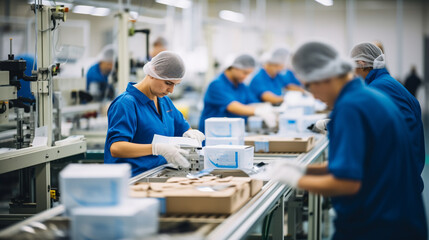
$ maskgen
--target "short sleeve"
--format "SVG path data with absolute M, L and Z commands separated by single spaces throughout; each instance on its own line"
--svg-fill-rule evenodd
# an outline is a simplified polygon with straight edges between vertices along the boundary
M 342 107 L 335 109 L 335 113 L 332 117 L 332 121 L 328 125 L 328 131 L 330 136 L 329 153 L 329 163 L 328 167 L 330 172 L 337 178 L 356 180 L 362 180 L 366 149 L 366 142 L 365 135 L 368 130 L 365 127 L 365 120 L 363 115 L 357 107 L 349 106 L 346 107 Z
M 111 144 L 115 142 L 121 141 L 125 141 L 130 142 L 133 140 L 136 130 L 137 123 L 137 119 L 136 112 L 134 108 L 135 104 L 124 97 L 121 101 L 117 101 L 113 102 L 108 111 L 108 126 L 107 139 L 108 149 L 110 149 Z
M 238 100 L 234 98 L 234 94 L 230 91 L 230 89 L 222 85 L 220 81 L 214 80 L 209 86 L 206 92 L 205 98 L 204 99 L 205 103 L 209 104 L 214 105 L 220 109 L 220 111 L 225 111 L 228 105 L 232 102 Z
M 288 70 L 282 77 L 282 80 L 283 86 L 287 87 L 288 85 L 292 84 L 300 86 L 302 86 L 301 82 L 296 78 L 292 71 Z
M 246 90 L 247 98 L 246 104 L 256 103 L 261 102 L 257 96 L 246 86 Z
M 266 92 L 271 91 L 267 83 L 267 79 L 264 80 L 264 78 L 261 72 L 257 73 L 259 74 L 256 74 L 249 85 L 249 88 L 252 93 L 256 99 L 260 99 L 262 98 L 262 94 Z

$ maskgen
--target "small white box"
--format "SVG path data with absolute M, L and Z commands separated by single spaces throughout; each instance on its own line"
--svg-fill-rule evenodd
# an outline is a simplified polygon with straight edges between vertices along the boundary
M 326 114 L 322 114 L 302 115 L 298 116 L 296 115 L 284 114 L 279 117 L 279 134 L 285 134 L 302 133 L 307 131 L 307 127 L 316 122 L 327 117 Z
M 232 145 L 218 145 L 216 146 L 206 146 L 204 149 L 204 165 L 205 169 L 213 168 L 230 169 L 252 169 L 253 165 L 254 151 L 254 146 Z
M 61 202 L 66 207 L 67 213 L 74 207 L 83 206 L 87 207 L 96 206 L 115 206 L 121 204 L 127 196 L 128 190 L 128 182 L 131 175 L 131 168 L 129 164 L 69 164 L 65 169 L 60 172 L 60 180 Z
M 91 239 L 95 240 L 122 239 L 139 239 L 154 234 L 158 231 L 158 217 L 159 201 L 151 198 L 143 198 L 141 199 L 127 199 L 121 206 L 107 207 L 78 207 L 73 209 L 71 213 L 71 231 L 72 239 L 77 240 Z
M 219 138 L 213 137 L 207 137 L 206 140 L 206 146 L 225 145 L 244 145 L 244 137 L 217 137 Z
M 245 122 L 243 118 L 209 118 L 205 120 L 205 133 L 206 137 L 243 137 L 245 132 Z

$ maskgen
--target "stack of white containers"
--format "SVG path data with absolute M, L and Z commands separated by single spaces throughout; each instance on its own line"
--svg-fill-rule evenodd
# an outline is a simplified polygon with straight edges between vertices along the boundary
M 244 145 L 245 123 L 243 118 L 209 118 L 205 120 L 206 146 L 223 145 Z
M 66 207 L 66 214 L 70 216 L 71 220 L 71 235 L 72 239 L 138 239 L 158 232 L 158 216 L 159 202 L 155 199 L 132 199 L 128 198 L 128 182 L 131 175 L 131 167 L 127 164 L 113 164 L 109 165 L 95 164 L 69 164 L 60 174 L 61 203 Z

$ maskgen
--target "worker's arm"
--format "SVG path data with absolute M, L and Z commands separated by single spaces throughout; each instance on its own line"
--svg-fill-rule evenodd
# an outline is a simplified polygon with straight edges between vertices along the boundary
M 337 196 L 352 195 L 356 194 L 359 190 L 361 186 L 361 182 L 354 180 L 348 180 L 335 178 L 332 174 L 327 174 L 321 176 L 303 175 L 298 182 L 298 187 L 313 193 L 320 194 L 324 196 Z
M 320 163 L 312 164 L 307 166 L 306 170 L 306 174 L 311 175 L 321 175 L 328 174 L 328 162 L 326 161 L 322 163 Z
M 119 141 L 112 144 L 111 145 L 110 150 L 112 157 L 119 158 L 134 158 L 143 156 L 152 155 L 152 144 L 140 144 L 123 141 Z
M 255 107 L 242 104 L 242 103 L 236 101 L 232 101 L 227 107 L 226 110 L 231 113 L 238 115 L 246 116 L 250 116 L 254 115 L 255 109 Z
M 262 101 L 267 102 L 269 102 L 273 104 L 278 104 L 283 102 L 283 97 L 276 95 L 273 93 L 269 91 L 265 91 L 261 96 Z

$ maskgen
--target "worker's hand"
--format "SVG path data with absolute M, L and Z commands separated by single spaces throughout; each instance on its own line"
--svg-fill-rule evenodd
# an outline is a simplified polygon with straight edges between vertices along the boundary
M 288 185 L 295 188 L 297 187 L 298 183 L 301 178 L 306 172 L 307 167 L 305 165 L 301 164 L 291 161 L 284 161 L 282 162 L 277 164 L 273 164 L 273 165 L 271 169 L 271 179 L 274 181 L 280 182 Z
M 331 119 L 321 119 L 323 120 L 318 120 L 314 125 L 312 131 L 324 134 L 327 132 L 327 126 L 330 120 Z
M 200 145 L 203 143 L 201 142 L 205 140 L 205 135 L 201 132 L 197 130 L 191 129 L 187 131 L 183 134 L 183 138 L 184 137 L 195 139 L 199 142 Z
M 268 128 L 273 128 L 277 126 L 277 116 L 272 106 L 264 104 L 265 105 L 259 106 L 258 106 L 255 108 L 254 115 L 257 116 L 261 117 L 264 121 Z
M 152 154 L 155 155 L 160 155 L 164 157 L 167 161 L 168 162 L 176 166 L 180 166 L 186 168 L 190 167 L 190 163 L 189 162 L 184 156 L 185 155 L 186 156 L 189 152 L 183 149 L 182 149 L 177 145 L 171 145 L 163 143 L 154 143 L 156 144 L 152 144 Z

